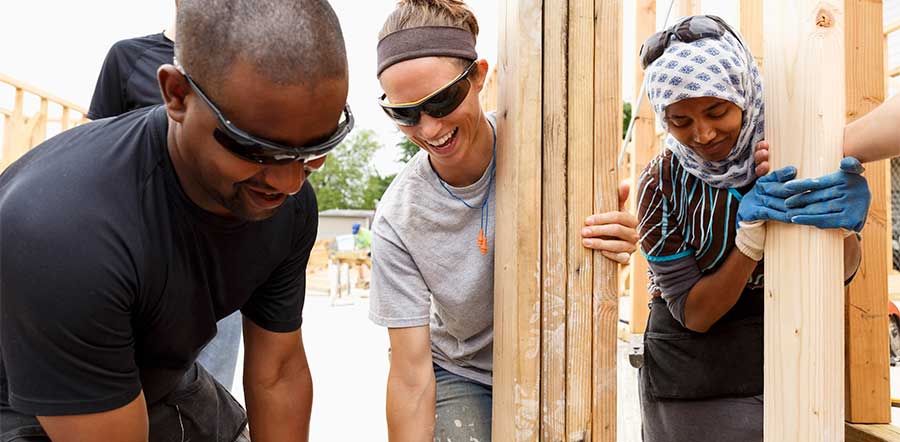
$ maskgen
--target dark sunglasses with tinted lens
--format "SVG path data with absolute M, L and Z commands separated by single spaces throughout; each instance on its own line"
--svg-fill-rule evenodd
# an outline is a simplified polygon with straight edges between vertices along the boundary
M 727 32 L 731 33 L 739 42 L 740 39 L 727 23 L 719 17 L 711 15 L 699 15 L 689 17 L 667 29 L 653 34 L 645 41 L 640 50 L 640 57 L 643 69 L 645 69 L 665 52 L 673 36 L 678 40 L 685 43 L 690 43 L 703 38 L 716 38 L 721 37 Z
M 477 65 L 477 61 L 473 61 L 460 75 L 449 83 L 418 101 L 410 103 L 396 104 L 386 103 L 386 93 L 379 98 L 379 104 L 386 114 L 397 124 L 401 126 L 414 126 L 419 124 L 421 112 L 435 118 L 442 118 L 453 112 L 464 101 L 468 94 L 471 86 L 468 77 Z
M 244 159 L 258 164 L 273 165 L 285 164 L 298 161 L 307 162 L 326 156 L 329 152 L 339 145 L 350 132 L 354 125 L 354 118 L 348 104 L 344 106 L 343 115 L 335 132 L 326 140 L 315 145 L 301 146 L 292 146 L 286 145 L 254 136 L 236 127 L 207 96 L 191 77 L 182 71 L 190 86 L 214 113 L 218 121 L 217 127 L 213 131 L 213 136 L 217 142 L 232 153 Z

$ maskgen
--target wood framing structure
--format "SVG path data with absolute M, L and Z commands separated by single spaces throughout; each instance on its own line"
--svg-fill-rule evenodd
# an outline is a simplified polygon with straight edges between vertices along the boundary
M 11 108 L 0 108 L 0 113 L 3 117 L 3 124 L 2 157 L 0 157 L 0 172 L 30 149 L 45 140 L 48 136 L 48 125 L 58 125 L 60 132 L 88 121 L 86 117 L 86 110 L 82 107 L 13 78 L 0 74 L 0 87 L 8 87 L 12 89 L 14 96 Z M 30 116 L 26 114 L 26 99 L 30 95 L 39 100 L 38 110 Z M 51 117 L 51 105 L 60 109 L 59 117 Z
M 862 248 L 862 261 L 858 272 L 847 293 L 845 322 L 846 358 L 846 420 L 853 423 L 886 424 L 891 422 L 890 401 L 889 345 L 888 335 L 884 331 L 888 329 L 888 291 L 887 282 L 891 259 L 890 161 L 881 161 L 866 165 L 866 175 L 872 196 L 869 214 L 863 233 Z M 883 22 L 883 5 L 881 1 L 861 0 L 845 0 L 846 32 L 846 118 L 848 123 L 864 115 L 885 99 L 883 37 L 881 27 L 876 25 Z
M 842 234 L 838 231 L 817 230 L 811 227 L 770 223 L 768 227 L 765 266 L 765 386 L 764 415 L 765 441 L 770 442 L 795 441 L 838 441 L 844 438 L 844 336 L 842 326 L 844 316 Z M 844 2 L 840 0 L 797 0 L 793 1 L 765 0 L 765 46 L 767 73 L 765 77 L 766 137 L 773 146 L 791 146 L 771 151 L 771 164 L 776 168 L 786 165 L 797 165 L 801 177 L 819 176 L 836 170 L 842 154 L 843 129 L 845 118 L 844 69 L 818 69 L 821 65 L 844 66 Z
M 500 86 L 497 214 L 510 229 L 497 229 L 495 270 L 494 439 L 498 441 L 580 440 L 615 441 L 616 435 L 616 329 L 618 318 L 616 263 L 581 246 L 581 230 L 588 215 L 617 208 L 616 154 L 621 133 L 621 0 L 508 0 L 501 2 L 501 36 L 498 78 Z
M 754 56 L 754 58 L 761 72 L 763 69 L 763 59 L 764 51 L 762 27 L 763 21 L 763 0 L 740 0 L 740 31 Z

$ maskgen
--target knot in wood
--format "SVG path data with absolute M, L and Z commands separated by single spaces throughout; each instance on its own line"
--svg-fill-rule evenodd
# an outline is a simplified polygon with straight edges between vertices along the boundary
M 832 13 L 824 9 L 820 9 L 818 13 L 817 12 L 816 25 L 819 27 L 825 28 L 829 28 L 833 26 L 834 22 L 834 18 Z

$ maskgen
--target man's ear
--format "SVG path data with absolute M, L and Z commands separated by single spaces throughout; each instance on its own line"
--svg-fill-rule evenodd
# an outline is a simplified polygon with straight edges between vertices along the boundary
M 168 116 L 173 120 L 182 124 L 186 111 L 185 99 L 192 91 L 184 75 L 174 66 L 170 64 L 161 65 L 157 72 L 158 81 Z

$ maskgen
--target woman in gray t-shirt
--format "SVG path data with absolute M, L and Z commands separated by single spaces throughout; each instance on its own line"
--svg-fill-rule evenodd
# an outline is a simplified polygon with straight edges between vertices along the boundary
M 489 69 L 486 61 L 478 59 L 474 45 L 479 26 L 466 4 L 457 0 L 404 0 L 386 21 L 378 47 L 378 76 L 385 93 L 381 98 L 382 109 L 421 150 L 393 182 L 381 200 L 373 225 L 373 265 L 370 318 L 379 325 L 388 327 L 392 349 L 387 391 L 387 417 L 390 436 L 405 440 L 490 440 L 493 325 L 493 277 L 495 228 L 508 228 L 495 223 L 495 151 L 516 146 L 497 146 L 495 117 L 482 111 L 478 97 Z M 584 244 L 617 261 L 628 262 L 637 240 L 635 216 L 621 211 L 594 215 L 585 220 Z M 627 187 L 620 191 L 621 200 L 627 199 Z

